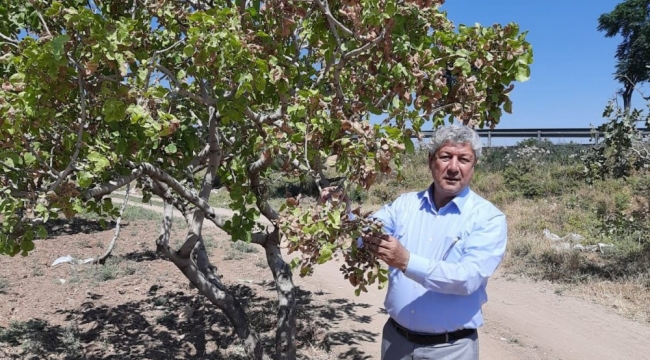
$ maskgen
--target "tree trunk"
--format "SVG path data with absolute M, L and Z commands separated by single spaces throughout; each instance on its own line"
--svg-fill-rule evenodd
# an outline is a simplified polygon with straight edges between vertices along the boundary
M 278 296 L 278 320 L 276 334 L 276 355 L 278 360 L 292 360 L 296 358 L 295 336 L 296 334 L 296 312 L 295 285 L 293 284 L 290 266 L 283 260 L 279 245 L 279 233 L 277 230 L 269 235 L 269 239 L 264 246 L 266 253 L 268 264 L 273 274 Z
M 622 94 L 622 97 L 624 106 L 624 110 L 627 114 L 631 108 L 631 102 L 633 93 L 635 86 L 636 85 L 632 83 L 628 81 L 629 82 L 626 82 L 625 88 Z
M 257 360 L 263 360 L 263 351 L 261 342 L 258 336 L 250 327 L 250 323 L 242 306 L 239 302 L 220 282 L 213 266 L 208 263 L 203 263 L 204 271 L 190 258 L 181 258 L 167 246 L 159 244 L 158 251 L 168 257 L 192 283 L 197 288 L 201 294 L 205 296 L 225 314 L 234 328 L 237 335 L 242 341 L 246 352 L 249 358 Z M 205 253 L 205 247 L 198 251 Z M 207 259 L 207 253 L 204 259 Z

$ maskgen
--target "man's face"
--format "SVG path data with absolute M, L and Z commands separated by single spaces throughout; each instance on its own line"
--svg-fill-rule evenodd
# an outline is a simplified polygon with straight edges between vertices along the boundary
M 437 150 L 435 154 L 429 157 L 429 165 L 434 183 L 434 194 L 435 198 L 449 200 L 459 194 L 463 189 L 469 185 L 473 175 L 474 166 L 476 162 L 474 151 L 469 143 L 454 144 L 447 142 Z

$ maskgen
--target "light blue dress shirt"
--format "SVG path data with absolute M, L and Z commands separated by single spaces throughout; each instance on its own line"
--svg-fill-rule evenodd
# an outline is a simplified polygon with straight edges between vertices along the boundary
M 380 209 L 373 216 L 383 222 L 385 232 L 398 239 L 410 253 L 408 265 L 404 273 L 398 269 L 390 267 L 388 290 L 384 304 L 388 313 L 396 322 L 414 332 L 433 333 L 442 333 L 464 328 L 475 329 L 483 325 L 482 306 L 487 300 L 486 286 L 489 278 L 494 272 L 503 258 L 507 241 L 507 228 L 505 215 L 489 202 L 467 188 L 440 209 L 436 209 L 431 194 L 432 186 L 424 191 L 407 193 L 400 196 L 393 202 Z

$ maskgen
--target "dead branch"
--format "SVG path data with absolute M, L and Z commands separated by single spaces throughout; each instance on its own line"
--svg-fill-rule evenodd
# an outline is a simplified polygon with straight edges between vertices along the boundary
M 125 197 L 122 204 L 119 214 L 116 220 L 116 223 L 114 235 L 106 251 L 97 259 L 97 263 L 104 264 L 106 260 L 111 254 L 115 246 L 117 240 L 119 236 L 121 224 L 121 220 L 129 199 L 130 191 L 130 182 L 127 186 L 125 193 Z

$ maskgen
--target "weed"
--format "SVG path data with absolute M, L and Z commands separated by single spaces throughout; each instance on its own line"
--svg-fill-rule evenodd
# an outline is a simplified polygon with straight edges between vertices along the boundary
M 34 262 L 33 261 L 31 268 L 31 275 L 34 277 L 39 277 L 44 275 L 43 272 L 42 267 L 38 264 Z
M 258 258 L 255 263 L 255 266 L 259 268 L 267 268 L 268 266 L 268 264 L 265 258 Z
M 138 269 L 137 265 L 134 262 L 130 261 L 126 261 L 122 273 L 126 276 L 128 276 L 133 275 L 137 273 Z
M 10 286 L 9 282 L 6 278 L 2 277 L 0 277 L 0 294 L 6 294 Z
M 203 241 L 206 248 L 207 249 L 211 248 L 215 248 L 217 244 L 213 236 L 203 236 Z
M 176 325 L 176 317 L 171 313 L 166 312 L 162 315 L 156 317 L 155 322 L 158 324 L 165 326 L 169 328 L 174 328 Z
M 61 347 L 60 333 L 57 329 L 50 326 L 45 321 L 38 319 L 34 319 L 24 322 L 11 322 L 7 329 L 0 329 L 0 343 L 7 343 L 13 346 L 19 346 L 27 353 L 43 357 L 48 354 L 58 351 Z
M 237 241 L 230 244 L 233 250 L 244 253 L 255 253 L 259 252 L 258 248 L 251 244 L 243 241 Z
M 153 302 L 154 306 L 162 306 L 166 305 L 169 301 L 169 298 L 165 296 L 159 296 L 155 298 L 154 298 Z
M 79 335 L 79 331 L 76 324 L 71 324 L 66 327 L 61 335 L 61 342 L 63 349 L 64 354 L 69 358 L 77 359 L 82 357 L 82 348 Z
M 244 257 L 242 253 L 231 250 L 230 250 L 224 255 L 223 259 L 228 261 L 229 260 L 240 260 L 244 259 Z
M 224 256 L 224 260 L 240 260 L 245 258 L 243 254 L 250 253 L 255 253 L 259 252 L 255 245 L 242 241 L 230 242 L 230 248 Z
M 124 259 L 117 257 L 109 257 L 103 265 L 98 265 L 93 269 L 92 274 L 93 280 L 100 282 L 103 282 L 115 279 L 119 277 L 121 273 L 119 264 Z

